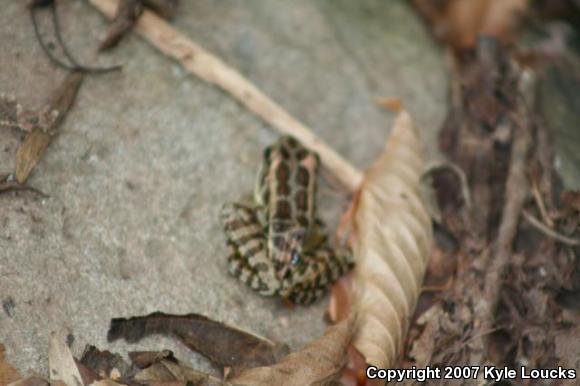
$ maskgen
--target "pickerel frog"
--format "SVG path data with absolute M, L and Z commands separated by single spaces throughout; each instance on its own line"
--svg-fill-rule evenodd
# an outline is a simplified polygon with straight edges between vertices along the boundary
M 227 204 L 222 209 L 221 215 L 230 251 L 228 259 L 229 271 L 259 293 L 266 296 L 278 295 L 295 303 L 309 304 L 323 295 L 327 287 L 353 266 L 352 253 L 346 248 L 331 248 L 323 231 L 322 222 L 316 218 L 315 200 L 319 159 L 317 154 L 309 150 L 292 137 L 286 136 L 264 150 L 263 164 L 259 172 L 254 193 L 255 205 Z

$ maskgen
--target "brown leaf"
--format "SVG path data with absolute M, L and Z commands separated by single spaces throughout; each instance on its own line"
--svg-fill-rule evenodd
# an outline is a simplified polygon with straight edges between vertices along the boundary
M 268 365 L 274 363 L 288 352 L 286 346 L 212 320 L 198 314 L 178 315 L 170 315 L 157 312 L 146 316 L 127 319 L 112 319 L 108 336 L 110 342 L 122 337 L 129 342 L 135 342 L 148 335 L 155 334 L 162 334 L 175 336 L 189 348 L 198 352 L 207 357 L 218 365 L 232 367 L 251 367 Z
M 199 372 L 177 361 L 162 359 L 158 362 L 153 364 L 137 373 L 133 379 L 138 382 L 150 385 L 163 384 L 172 384 L 178 382 L 175 384 L 192 384 L 202 386 L 226 386 L 230 384 L 207 374 Z
M 34 167 L 35 167 L 51 140 L 52 136 L 38 129 L 35 129 L 28 135 L 23 143 L 19 147 L 17 151 L 16 170 L 16 176 L 18 183 L 22 184 L 27 180 L 30 173 Z
M 410 115 L 403 109 L 398 115 L 384 151 L 367 171 L 361 188 L 358 206 L 354 219 L 354 227 L 357 242 L 353 245 L 357 261 L 354 273 L 354 309 L 358 314 L 354 344 L 370 364 L 383 368 L 393 365 L 402 345 L 403 339 L 420 292 L 432 242 L 431 220 L 419 191 L 420 178 L 424 167 L 422 145 Z
M 142 13 L 143 11 L 143 5 L 141 0 L 121 0 L 118 5 L 117 11 L 115 17 L 109 26 L 106 37 L 104 38 L 99 47 L 99 50 L 106 50 L 116 46 L 125 34 L 131 30 Z
M 300 351 L 291 354 L 282 359 L 279 363 L 269 367 L 260 367 L 247 370 L 230 381 L 233 385 L 265 386 L 276 385 L 295 386 L 312 385 L 324 385 L 338 377 L 346 361 L 346 351 L 353 335 L 354 318 L 352 316 L 328 328 L 324 336 L 312 342 Z
M 54 93 L 45 107 L 37 113 L 34 119 L 28 119 L 34 122 L 29 133 L 23 143 L 19 146 L 16 156 L 16 169 L 15 173 L 18 183 L 23 184 L 28 178 L 31 172 L 38 162 L 49 144 L 56 135 L 58 127 L 62 122 L 71 107 L 81 83 L 84 75 L 80 72 L 73 72 L 68 75 L 60 86 Z
M 123 360 L 123 358 L 118 354 L 114 354 L 107 350 L 103 351 L 98 350 L 95 346 L 87 346 L 80 360 L 81 364 L 91 369 L 102 377 L 105 378 L 110 378 L 116 380 L 122 379 L 123 380 L 127 379 L 131 371 L 131 366 Z
M 139 368 L 143 369 L 152 365 L 153 364 L 165 359 L 176 362 L 177 361 L 173 354 L 173 352 L 169 350 L 164 350 L 162 351 L 143 351 L 129 352 L 128 354 L 133 364 Z
M 12 382 L 19 380 L 21 377 L 18 371 L 12 366 L 5 361 L 5 348 L 3 344 L 0 344 L 0 385 L 6 385 Z

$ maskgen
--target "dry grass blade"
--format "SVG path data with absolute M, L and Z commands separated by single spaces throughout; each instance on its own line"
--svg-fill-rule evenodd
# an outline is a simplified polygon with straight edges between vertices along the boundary
M 384 152 L 367 171 L 360 193 L 354 224 L 357 240 L 354 247 L 357 260 L 354 275 L 354 310 L 359 314 L 354 345 L 363 355 L 367 362 L 382 368 L 392 365 L 395 361 L 420 291 L 432 240 L 431 220 L 419 191 L 419 183 L 424 166 L 422 145 L 409 114 L 403 110 L 398 115 Z
M 269 367 L 260 367 L 247 370 L 230 381 L 235 385 L 261 386 L 280 385 L 290 386 L 317 385 L 323 385 L 338 377 L 341 370 L 345 364 L 347 347 L 352 337 L 354 318 L 350 317 L 329 328 L 324 336 L 312 342 L 302 350 L 291 354 L 284 358 L 278 363 Z
M 57 129 L 64 119 L 74 100 L 84 75 L 80 72 L 71 72 L 65 79 L 59 88 L 56 90 L 47 104 L 37 115 L 32 128 L 23 143 L 19 146 L 16 156 L 16 168 L 15 175 L 19 184 L 23 184 L 28 178 L 33 169 L 39 161 L 48 146 L 57 133 Z
M 356 190 L 362 180 L 362 174 L 332 149 L 326 145 L 308 128 L 292 116 L 234 69 L 175 29 L 165 21 L 151 12 L 146 10 L 136 24 L 136 31 L 162 52 L 178 61 L 188 71 L 207 82 L 218 86 L 228 93 L 249 110 L 261 118 L 275 129 L 284 134 L 293 135 L 305 145 L 318 153 L 324 166 L 350 191 Z M 92 4 L 109 18 L 113 18 L 118 4 L 118 0 L 89 0 Z

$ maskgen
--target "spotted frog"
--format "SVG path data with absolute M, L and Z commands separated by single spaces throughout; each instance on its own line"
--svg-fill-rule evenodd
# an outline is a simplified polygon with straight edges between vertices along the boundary
M 316 216 L 315 199 L 317 187 L 318 155 L 306 148 L 293 137 L 285 136 L 264 150 L 263 165 L 259 171 L 254 194 L 254 205 L 246 205 L 237 203 L 224 205 L 221 215 L 230 251 L 228 263 L 230 273 L 264 296 L 278 295 L 295 303 L 308 304 L 322 296 L 328 286 L 352 267 L 353 263 L 351 251 L 344 247 L 333 248 L 329 246 L 323 224 Z

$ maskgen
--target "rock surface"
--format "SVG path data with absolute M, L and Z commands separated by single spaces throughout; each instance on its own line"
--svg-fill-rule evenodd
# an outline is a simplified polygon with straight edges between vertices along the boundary
M 50 196 L 44 199 L 26 191 L 0 195 L 0 302 L 0 341 L 6 345 L 7 359 L 21 370 L 46 373 L 48 332 L 64 325 L 75 335 L 75 349 L 81 350 L 87 342 L 122 354 L 129 350 L 170 348 L 181 358 L 204 370 L 209 364 L 170 339 L 151 337 L 136 345 L 105 341 L 110 318 L 144 314 L 158 310 L 169 313 L 197 312 L 288 344 L 295 350 L 324 331 L 325 300 L 311 307 L 286 308 L 274 299 L 262 298 L 226 274 L 224 237 L 217 216 L 222 203 L 236 200 L 251 191 L 263 148 L 275 139 L 277 134 L 219 90 L 196 79 L 135 35 L 129 36 L 112 53 L 96 57 L 95 50 L 107 24 L 102 16 L 85 1 L 58 1 L 65 40 L 83 63 L 123 63 L 124 71 L 86 78 L 74 107 L 29 182 Z M 365 168 L 381 150 L 393 117 L 374 105 L 374 97 L 393 96 L 402 99 L 422 129 L 432 155 L 435 135 L 444 117 L 447 83 L 442 55 L 406 1 L 359 0 L 225 1 L 182 1 L 175 26 L 240 71 L 358 167 Z M 39 107 L 65 75 L 47 60 L 36 41 L 24 2 L 6 2 L 0 15 L 0 92 L 15 95 L 27 108 Z M 348 198 L 324 181 L 318 195 L 321 214 L 332 230 Z M 0 173 L 13 171 L 15 150 L 23 134 L 5 129 L 0 132 Z

